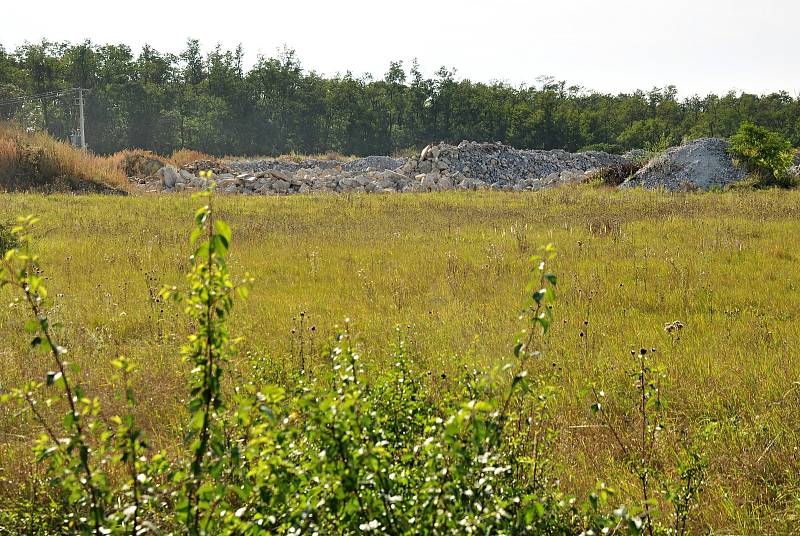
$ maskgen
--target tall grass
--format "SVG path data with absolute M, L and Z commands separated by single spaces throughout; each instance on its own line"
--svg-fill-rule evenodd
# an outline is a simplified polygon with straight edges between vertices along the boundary
M 56 140 L 44 133 L 27 133 L 6 124 L 0 123 L 0 186 L 13 189 L 26 189 L 31 186 L 45 188 L 52 185 L 65 184 L 73 184 L 83 182 L 100 186 L 127 189 L 128 182 L 124 174 L 117 164 L 111 159 L 96 156 Z
M 789 533 L 798 528 L 800 388 L 800 322 L 798 251 L 793 246 L 800 231 L 800 192 L 753 192 L 684 194 L 563 189 L 526 195 L 486 193 L 391 196 L 336 196 L 217 199 L 217 211 L 233 228 L 235 244 L 227 261 L 232 274 L 254 273 L 251 297 L 231 315 L 231 336 L 244 335 L 225 390 L 254 375 L 286 385 L 302 367 L 310 374 L 330 366 L 322 347 L 346 316 L 368 379 L 392 368 L 397 323 L 408 333 L 406 349 L 419 368 L 426 398 L 433 405 L 455 390 L 469 390 L 471 374 L 503 363 L 510 334 L 521 328 L 517 316 L 535 244 L 554 242 L 560 251 L 551 268 L 559 275 L 558 310 L 542 350 L 562 392 L 552 409 L 554 425 L 561 431 L 553 451 L 563 490 L 584 498 L 601 478 L 618 491 L 618 501 L 633 504 L 640 499 L 640 476 L 626 465 L 624 449 L 640 444 L 641 426 L 631 370 L 641 349 L 669 373 L 663 388 L 670 396 L 661 439 L 652 449 L 652 460 L 666 459 L 685 431 L 715 425 L 707 446 L 708 464 L 701 509 L 691 521 L 694 532 Z M 196 204 L 188 197 L 125 198 L 7 195 L 0 197 L 0 221 L 17 214 L 42 213 L 46 219 L 33 238 L 53 294 L 53 314 L 72 361 L 81 366 L 80 383 L 98 397 L 110 413 L 124 412 L 124 402 L 114 398 L 114 370 L 107 362 L 108 353 L 123 354 L 138 365 L 136 418 L 156 448 L 174 449 L 181 445 L 186 367 L 175 356 L 189 329 L 179 306 L 159 299 L 161 285 L 179 285 L 188 268 L 190 223 L 185 216 Z M 14 497 L 31 474 L 29 442 L 38 429 L 28 416 L 0 408 L 0 495 Z M 18 306 L 0 309 L 0 383 L 5 389 L 49 370 L 32 358 Z M 600 393 L 621 441 L 616 441 L 607 423 L 592 413 L 592 385 Z M 668 491 L 655 486 L 655 501 L 668 502 Z M 3 303 L 12 303 L 12 294 L 0 291 Z M 681 331 L 664 329 L 678 320 Z

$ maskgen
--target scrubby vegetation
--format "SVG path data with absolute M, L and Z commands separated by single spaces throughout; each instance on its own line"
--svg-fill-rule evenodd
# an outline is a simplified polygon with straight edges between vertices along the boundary
M 747 167 L 756 180 L 756 184 L 763 187 L 778 186 L 787 188 L 796 186 L 798 179 L 789 175 L 788 171 L 794 162 L 795 152 L 790 142 L 778 133 L 745 121 L 740 127 L 736 134 L 732 136 L 730 149 Z
M 317 154 L 332 150 L 348 155 L 389 154 L 409 148 L 420 149 L 433 141 L 501 141 L 519 148 L 578 150 L 585 147 L 616 152 L 658 144 L 676 145 L 684 139 L 732 136 L 745 119 L 781 133 L 795 145 L 800 145 L 800 99 L 785 92 L 766 95 L 736 94 L 693 96 L 680 100 L 675 86 L 615 95 L 598 93 L 561 81 L 545 79 L 534 85 L 519 88 L 502 82 L 488 84 L 459 79 L 454 69 L 441 67 L 433 77 L 425 77 L 416 63 L 391 62 L 385 74 L 373 73 L 376 77 L 347 74 L 328 79 L 304 68 L 293 50 L 284 50 L 275 57 L 262 57 L 249 71 L 244 68 L 244 50 L 217 50 L 205 55 L 197 41 L 191 39 L 179 54 L 164 53 L 147 46 L 136 56 L 128 45 L 50 43 L 27 44 L 10 53 L 0 48 L 0 99 L 77 87 L 92 89 L 87 101 L 88 144 L 98 153 L 109 154 L 134 146 L 167 155 L 183 146 L 214 155 Z M 45 101 L 34 105 L 0 107 L 0 117 L 13 118 L 63 139 L 77 125 L 71 96 L 60 102 Z
M 793 251 L 784 247 L 797 232 L 797 192 L 674 195 L 577 189 L 522 196 L 495 194 L 329 198 L 216 199 L 214 212 L 198 211 L 194 231 L 186 215 L 195 203 L 184 197 L 120 198 L 5 196 L 2 215 L 44 213 L 42 223 L 16 229 L 20 247 L 6 259 L 4 300 L 15 304 L 2 310 L 2 394 L 21 403 L 0 405 L 2 525 L 7 531 L 131 532 L 134 526 L 215 533 L 362 532 L 415 533 L 435 525 L 439 532 L 569 533 L 606 526 L 613 532 L 789 532 L 797 526 L 798 365 L 792 351 L 800 341 L 796 303 L 779 297 L 792 293 L 798 277 Z M 549 241 L 558 244 L 558 258 L 534 246 Z M 43 429 L 35 457 L 28 447 Z M 234 299 L 239 288 L 249 290 L 249 300 Z

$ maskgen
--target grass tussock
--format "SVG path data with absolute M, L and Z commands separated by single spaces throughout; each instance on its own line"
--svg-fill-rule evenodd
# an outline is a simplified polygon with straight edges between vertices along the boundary
M 182 148 L 175 151 L 172 154 L 169 158 L 169 162 L 179 167 L 182 167 L 190 163 L 198 160 L 215 161 L 217 160 L 217 158 L 202 152 L 191 149 Z
M 0 124 L 0 188 L 8 190 L 73 190 L 106 191 L 110 189 L 125 189 L 128 183 L 125 174 L 114 159 L 99 157 L 59 141 L 44 133 L 27 133 L 6 124 Z

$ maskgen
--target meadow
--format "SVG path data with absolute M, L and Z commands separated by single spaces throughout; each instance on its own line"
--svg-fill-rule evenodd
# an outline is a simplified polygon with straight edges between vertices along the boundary
M 515 359 L 512 350 L 531 266 L 529 259 L 540 245 L 552 243 L 559 254 L 548 268 L 559 276 L 553 325 L 542 341 L 541 356 L 556 389 L 554 458 L 563 492 L 584 497 L 601 481 L 616 489 L 619 502 L 636 503 L 640 491 L 606 423 L 591 411 L 591 385 L 603 393 L 618 433 L 634 436 L 636 396 L 630 371 L 641 348 L 665 371 L 666 425 L 658 442 L 666 460 L 681 437 L 713 424 L 707 445 L 708 475 L 692 525 L 693 531 L 722 534 L 791 533 L 800 526 L 800 191 L 754 191 L 684 194 L 580 187 L 521 194 L 483 192 L 371 196 L 215 197 L 215 210 L 234 230 L 228 265 L 233 276 L 253 276 L 249 299 L 237 301 L 230 323 L 231 335 L 241 338 L 224 387 L 230 390 L 258 369 L 271 383 L 286 384 L 301 367 L 311 374 L 328 366 L 325 347 L 347 320 L 367 376 L 391 367 L 398 325 L 431 403 L 473 371 L 489 371 Z M 112 414 L 125 406 L 109 360 L 123 354 L 139 366 L 135 381 L 137 419 L 155 447 L 169 449 L 180 443 L 185 413 L 187 366 L 178 351 L 192 328 L 179 305 L 159 298 L 163 285 L 183 285 L 189 264 L 192 216 L 200 201 L 187 196 L 127 196 L 0 194 L 0 222 L 30 213 L 41 217 L 32 245 L 39 254 L 51 300 L 50 312 L 71 361 L 80 365 L 79 381 L 103 402 L 103 411 Z M 8 288 L 0 290 L 0 392 L 46 374 L 50 365 L 30 349 L 25 310 Z M 21 482 L 38 470 L 31 462 L 30 440 L 40 432 L 30 415 L 9 404 L 0 406 L 0 502 L 20 494 Z M 664 329 L 677 320 L 682 330 Z

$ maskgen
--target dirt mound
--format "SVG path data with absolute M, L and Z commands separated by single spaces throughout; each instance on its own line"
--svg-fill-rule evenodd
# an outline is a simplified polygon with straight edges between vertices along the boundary
M 670 191 L 687 190 L 705 190 L 724 187 L 746 177 L 746 170 L 737 166 L 727 151 L 729 142 L 716 138 L 701 138 L 670 149 L 650 161 L 631 178 L 622 184 L 623 188 L 640 186 L 646 188 L 663 188 Z

